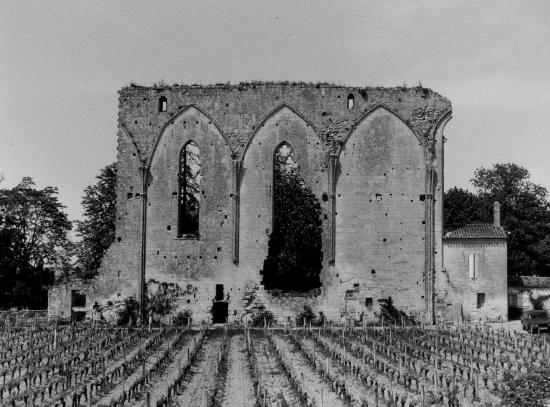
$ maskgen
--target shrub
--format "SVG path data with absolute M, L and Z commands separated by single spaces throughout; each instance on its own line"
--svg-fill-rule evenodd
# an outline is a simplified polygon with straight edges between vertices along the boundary
M 178 312 L 173 321 L 173 325 L 179 326 L 186 325 L 191 322 L 192 318 L 192 311 L 188 309 L 186 309 L 183 311 Z
M 120 307 L 117 311 L 117 325 L 127 325 L 131 317 L 134 322 L 136 322 L 138 317 L 140 308 L 139 304 L 133 296 L 131 296 L 124 299 Z
M 263 305 L 259 305 L 253 312 L 251 318 L 251 322 L 252 326 L 257 327 L 263 327 L 266 322 L 269 324 L 273 322 L 274 316 L 272 312 L 268 310 Z
M 544 304 L 549 298 L 550 300 L 550 295 L 540 295 L 536 297 L 533 294 L 533 293 L 529 291 L 529 300 L 534 310 L 543 310 L 544 308 Z
M 168 315 L 174 310 L 177 300 L 183 295 L 183 291 L 178 284 L 174 283 L 159 282 L 155 280 L 151 279 L 147 282 L 146 291 L 147 295 L 146 304 L 148 312 L 158 315 Z
M 316 318 L 316 315 L 308 305 L 304 305 L 303 309 L 296 317 L 296 325 L 299 326 L 303 326 L 305 320 L 306 324 L 312 323 Z
M 393 304 L 393 300 L 391 296 L 390 297 L 377 300 L 380 304 L 380 312 L 379 317 L 380 321 L 384 320 L 383 321 L 388 324 L 399 324 L 403 321 L 408 325 L 412 325 L 416 324 L 414 318 L 401 310 L 398 310 Z
M 317 317 L 313 323 L 313 325 L 318 326 L 323 326 L 327 320 L 327 319 L 323 312 L 321 310 L 319 313 L 318 319 Z

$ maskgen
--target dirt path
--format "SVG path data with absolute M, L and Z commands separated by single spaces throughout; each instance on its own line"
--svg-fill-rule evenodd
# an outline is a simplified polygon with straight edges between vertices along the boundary
M 229 348 L 227 380 L 226 381 L 222 406 L 225 407 L 232 407 L 236 406 L 243 407 L 255 407 L 254 387 L 251 380 L 249 367 L 246 358 L 246 345 L 242 334 L 238 334 L 231 337 Z
M 132 374 L 107 393 L 99 400 L 93 403 L 96 406 L 108 406 L 110 401 L 113 399 L 117 399 L 129 385 L 139 378 L 142 374 L 142 367 L 138 366 Z M 176 338 L 173 334 L 169 339 L 164 340 L 160 346 L 148 356 L 145 362 L 145 369 L 146 371 L 152 367 L 165 349 L 167 349 Z
M 296 372 L 298 376 L 303 378 L 303 387 L 309 396 L 314 399 L 317 406 L 345 407 L 344 401 L 339 399 L 335 393 L 331 391 L 329 386 L 313 371 L 308 362 L 296 348 L 290 344 L 289 340 L 278 335 L 274 335 L 274 340 L 280 350 L 281 348 L 284 357 L 291 363 L 292 369 Z
M 253 343 L 260 376 L 266 387 L 271 390 L 268 394 L 270 401 L 275 403 L 282 398 L 290 406 L 299 406 L 300 402 L 297 394 L 292 388 L 288 379 L 282 371 L 275 354 L 275 350 L 272 348 L 267 339 L 263 334 L 253 334 L 252 339 Z
M 197 358 L 196 364 L 191 367 L 191 374 L 190 381 L 186 383 L 184 393 L 175 397 L 175 404 L 184 407 L 208 407 L 207 402 L 208 396 L 212 393 L 215 388 L 216 383 L 216 362 L 223 340 L 223 333 L 214 331 L 205 339 Z

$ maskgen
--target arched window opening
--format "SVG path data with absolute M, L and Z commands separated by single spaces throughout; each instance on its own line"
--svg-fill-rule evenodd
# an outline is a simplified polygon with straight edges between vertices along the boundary
M 353 109 L 354 105 L 354 96 L 353 94 L 349 94 L 347 100 L 347 105 L 348 109 Z
M 161 112 L 166 112 L 167 110 L 167 98 L 164 96 L 163 96 L 159 98 L 159 102 L 158 111 Z
M 321 286 L 320 273 L 322 266 L 322 225 L 320 204 L 310 188 L 305 183 L 301 175 L 292 147 L 288 143 L 284 142 L 275 149 L 273 160 L 273 195 L 272 230 L 269 237 L 268 252 L 261 272 L 263 276 L 262 283 L 266 289 L 280 289 L 286 291 L 298 291 L 305 292 Z
M 195 142 L 191 141 L 185 144 L 180 153 L 179 160 L 179 172 L 178 177 L 179 181 L 178 200 L 178 237 L 199 237 L 200 190 L 201 176 L 201 171 L 200 150 Z
M 298 165 L 295 159 L 292 147 L 288 143 L 284 142 L 275 150 L 274 172 L 280 172 L 284 174 L 289 174 L 292 172 L 298 172 Z

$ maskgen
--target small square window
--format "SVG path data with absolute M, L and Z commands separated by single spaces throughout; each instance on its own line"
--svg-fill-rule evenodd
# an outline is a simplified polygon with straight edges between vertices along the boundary
M 373 298 L 369 297 L 366 297 L 365 300 L 365 305 L 368 309 L 372 309 L 373 305 Z
M 484 306 L 486 297 L 485 293 L 477 293 L 477 309 L 480 309 Z
M 75 307 L 85 307 L 86 305 L 86 295 L 83 293 L 77 290 L 71 290 L 71 305 Z

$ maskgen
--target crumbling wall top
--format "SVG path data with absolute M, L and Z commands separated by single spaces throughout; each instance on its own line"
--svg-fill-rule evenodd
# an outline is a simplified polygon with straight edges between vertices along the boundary
M 142 162 L 147 162 L 159 134 L 175 117 L 189 106 L 193 106 L 210 118 L 228 141 L 234 157 L 241 157 L 248 141 L 267 118 L 284 104 L 302 116 L 315 130 L 328 150 L 338 150 L 348 134 L 361 119 L 379 107 L 383 107 L 397 116 L 415 132 L 420 140 L 428 140 L 439 119 L 451 110 L 450 100 L 423 86 L 409 87 L 352 87 L 329 83 L 283 82 L 259 82 L 253 81 L 236 84 L 224 83 L 206 85 L 198 84 L 177 84 L 169 85 L 162 83 L 149 86 L 131 84 L 119 90 L 119 124 L 124 126 L 133 139 Z

